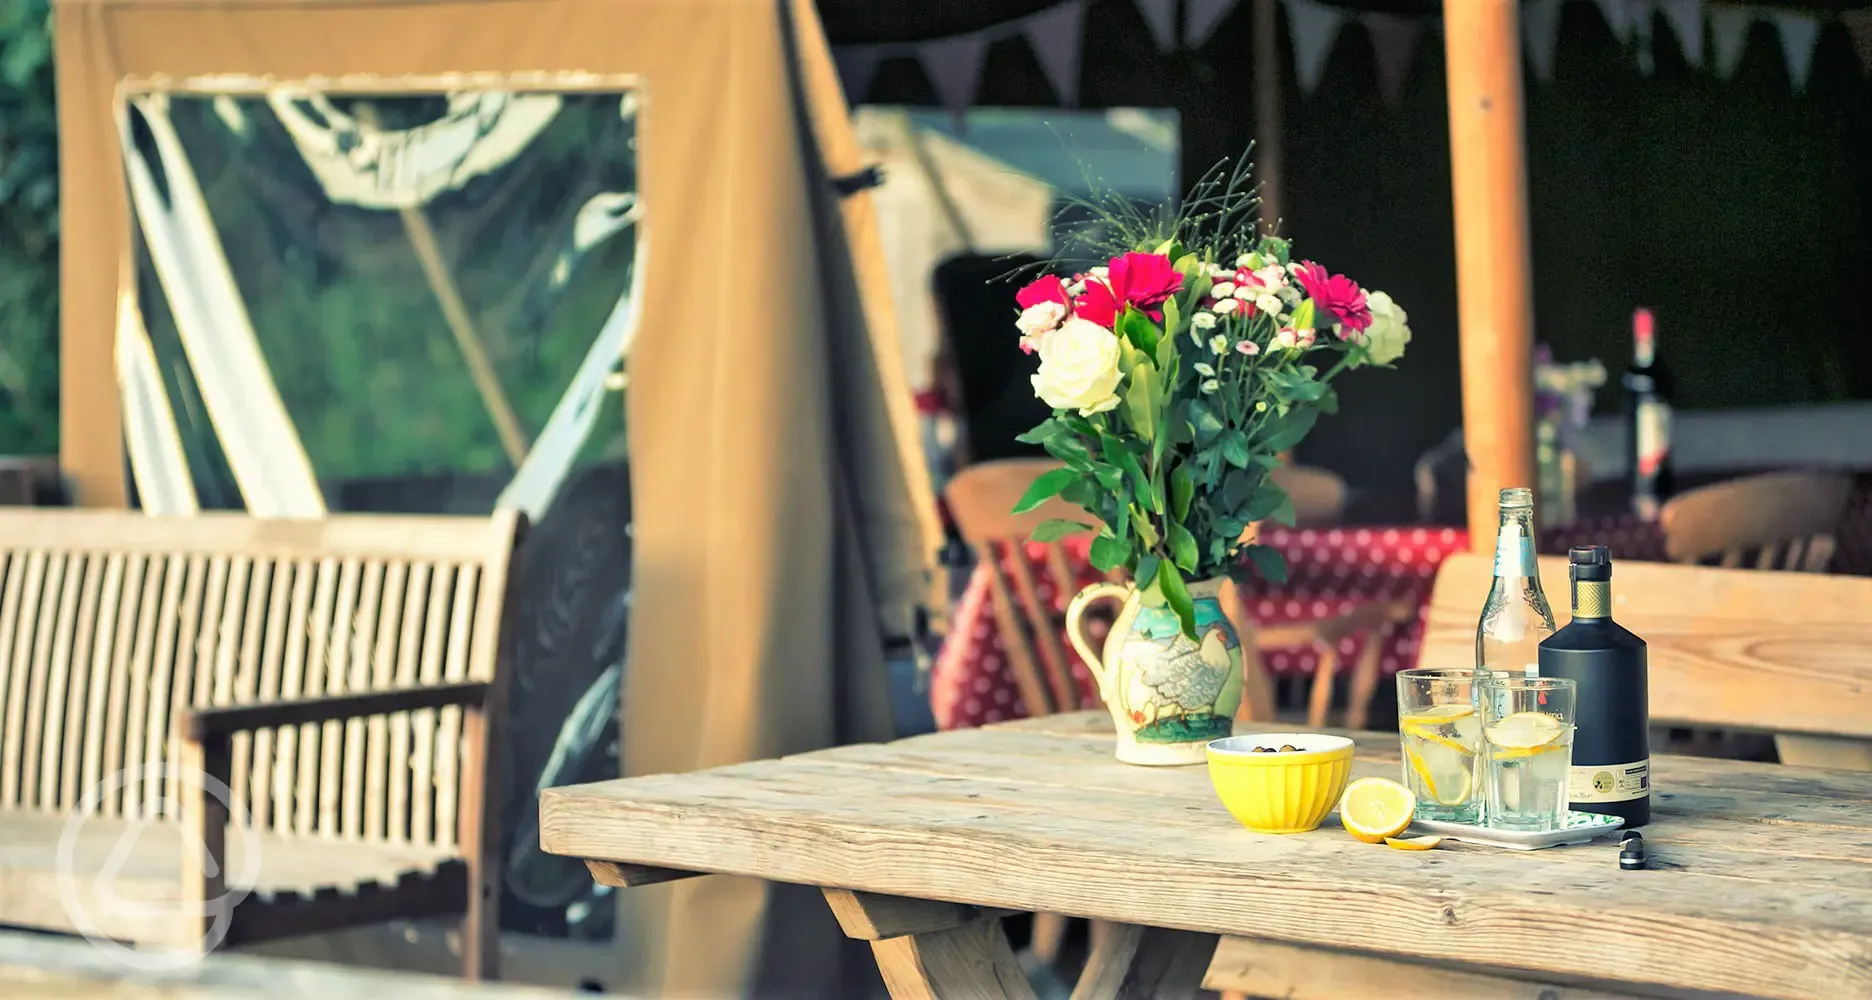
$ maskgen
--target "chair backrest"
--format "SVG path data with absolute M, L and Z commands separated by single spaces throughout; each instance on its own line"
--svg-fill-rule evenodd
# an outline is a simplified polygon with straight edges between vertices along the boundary
M 521 522 L 512 511 L 488 517 L 338 516 L 314 520 L 268 520 L 221 513 L 162 519 L 128 511 L 0 510 L 0 808 L 178 818 L 176 782 L 151 778 L 177 757 L 176 717 L 182 709 L 452 681 L 499 679 L 507 594 Z M 233 814 L 282 833 L 445 845 L 455 842 L 462 764 L 461 709 L 451 708 L 265 731 L 234 740 Z
M 1660 517 L 1665 536 L 1667 557 L 1674 562 L 1699 563 L 1714 560 L 1721 566 L 1813 572 L 1825 571 L 1835 548 L 1834 532 L 1844 513 L 1853 484 L 1848 475 L 1830 472 L 1775 472 L 1718 483 L 1681 493 L 1663 506 Z
M 1647 641 L 1650 712 L 1655 721 L 1724 729 L 1751 730 L 1872 739 L 1872 583 L 1868 578 L 1634 562 L 1616 563 L 1613 581 L 1614 618 Z M 1492 578 L 1492 561 L 1483 555 L 1461 554 L 1449 557 L 1439 570 L 1426 624 L 1419 666 L 1473 665 L 1477 621 Z M 1560 557 L 1539 559 L 1541 580 L 1562 625 L 1568 619 L 1568 564 Z
M 1043 565 L 1052 598 L 1045 600 L 1027 554 L 1035 544 L 1027 541 L 1035 526 L 1057 517 L 1091 524 L 1094 519 L 1083 510 L 1056 498 L 1025 514 L 1011 514 L 1013 507 L 1039 475 L 1062 466 L 1052 459 L 1005 459 L 971 465 L 949 481 L 944 492 L 945 502 L 964 539 L 990 571 L 992 608 L 1014 678 L 1031 716 L 1078 708 L 1078 698 L 1061 633 L 1065 605 L 1076 591 L 1075 577 L 1060 542 L 1044 543 Z
M 1344 479 L 1335 473 L 1318 467 L 1291 465 L 1280 465 L 1271 470 L 1268 477 L 1288 494 L 1296 514 L 1295 526 L 1312 528 L 1333 527 L 1341 523 L 1347 501 L 1348 488 Z

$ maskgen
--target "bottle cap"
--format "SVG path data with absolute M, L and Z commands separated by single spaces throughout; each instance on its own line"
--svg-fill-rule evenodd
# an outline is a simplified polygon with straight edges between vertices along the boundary
M 1655 322 L 1653 314 L 1648 308 L 1640 307 L 1634 311 L 1633 320 L 1633 329 L 1635 337 L 1640 340 L 1651 340 L 1655 333 Z
M 1627 833 L 1621 841 L 1618 862 L 1620 870 L 1642 870 L 1647 866 L 1643 839 L 1635 830 Z
M 1611 580 L 1611 566 L 1608 549 L 1603 545 L 1573 546 L 1569 551 L 1570 576 L 1572 580 L 1607 581 Z

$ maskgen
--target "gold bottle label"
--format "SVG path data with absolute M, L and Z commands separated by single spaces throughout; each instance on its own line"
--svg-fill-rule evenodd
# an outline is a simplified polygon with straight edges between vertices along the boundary
M 1610 618 L 1610 582 L 1584 580 L 1573 582 L 1573 604 L 1575 617 L 1596 618 Z

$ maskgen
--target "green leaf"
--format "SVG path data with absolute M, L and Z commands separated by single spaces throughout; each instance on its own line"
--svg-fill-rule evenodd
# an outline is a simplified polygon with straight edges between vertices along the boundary
M 1220 500 L 1223 508 L 1231 512 L 1240 510 L 1252 495 L 1259 480 L 1255 472 L 1244 469 L 1235 469 L 1229 471 L 1222 484 L 1220 495 Z
M 1154 356 L 1158 350 L 1159 334 L 1155 325 L 1149 317 L 1134 307 L 1127 305 L 1117 323 L 1117 333 L 1146 354 Z
M 1067 426 L 1062 422 L 1053 418 L 1049 418 L 1028 431 L 1017 436 L 1015 439 L 1018 443 L 1043 445 L 1050 439 L 1068 430 Z
M 1173 341 L 1183 325 L 1181 310 L 1174 296 L 1163 303 L 1163 339 Z
M 1265 452 L 1279 452 L 1289 450 L 1300 442 L 1311 430 L 1318 417 L 1318 410 L 1310 407 L 1300 407 L 1289 411 L 1288 415 L 1266 422 L 1259 445 Z
M 1059 494 L 1061 499 L 1090 511 L 1096 510 L 1103 499 L 1107 498 L 1110 494 L 1102 489 L 1096 480 L 1082 476 L 1061 490 Z
M 1092 529 L 1093 525 L 1065 519 L 1049 519 L 1036 526 L 1030 537 L 1035 542 L 1052 542 L 1068 535 Z
M 1152 553 L 1146 552 L 1139 555 L 1133 575 L 1135 585 L 1141 588 L 1154 584 L 1160 557 Z
M 1187 463 L 1179 463 L 1172 472 L 1170 479 L 1172 514 L 1179 523 L 1187 518 L 1190 504 L 1194 494 L 1195 484 Z
M 1161 397 L 1157 383 L 1157 373 L 1149 362 L 1145 361 L 1131 370 L 1130 383 L 1125 390 L 1124 399 L 1129 424 L 1141 440 L 1149 442 L 1154 440 L 1161 401 Z
M 1140 541 L 1148 548 L 1153 548 L 1158 544 L 1160 536 L 1148 518 L 1133 518 L 1132 524 L 1139 537 Z
M 1271 479 L 1264 479 L 1258 486 L 1248 504 L 1243 516 L 1250 522 L 1263 520 L 1270 517 L 1285 504 L 1291 509 L 1291 504 L 1285 491 Z
M 1072 469 L 1055 469 L 1038 476 L 1022 496 L 1011 512 L 1017 514 L 1025 513 L 1037 508 L 1047 500 L 1057 495 L 1070 484 L 1079 478 L 1079 474 Z
M 1261 239 L 1256 251 L 1265 257 L 1271 257 L 1276 260 L 1284 267 L 1290 262 L 1290 245 L 1287 240 L 1273 236 L 1266 236 Z
M 1107 573 L 1124 564 L 1130 554 L 1129 546 L 1110 535 L 1101 533 L 1093 541 L 1090 548 L 1089 559 L 1093 567 L 1102 573 Z
M 1296 512 L 1290 498 L 1283 493 L 1283 495 L 1274 510 L 1268 513 L 1267 519 L 1272 521 L 1290 526 L 1294 526 L 1296 519 Z
M 1316 323 L 1316 307 L 1312 299 L 1307 299 L 1296 309 L 1288 324 L 1295 329 L 1313 328 Z
M 1286 562 L 1280 551 L 1270 546 L 1257 544 L 1246 547 L 1245 551 L 1249 561 L 1257 573 L 1265 579 L 1277 585 L 1286 583 L 1288 575 Z
M 1128 496 L 1125 502 L 1118 504 L 1111 532 L 1119 541 L 1128 543 L 1131 535 L 1132 513 L 1132 508 Z
M 1124 479 L 1124 470 L 1119 466 L 1101 462 L 1092 466 L 1090 470 L 1100 486 L 1105 490 L 1115 492 L 1122 486 Z
M 1194 572 L 1200 558 L 1195 538 L 1191 532 L 1181 524 L 1172 522 L 1170 526 L 1168 539 L 1172 557 L 1177 567 L 1187 572 Z
M 1107 454 L 1114 453 L 1119 466 L 1131 478 L 1134 494 L 1148 511 L 1161 512 L 1162 506 L 1152 487 L 1149 479 L 1134 453 L 1122 443 L 1113 438 L 1107 437 Z
M 1241 430 L 1231 429 L 1221 439 L 1221 451 L 1227 461 L 1238 468 L 1246 468 L 1250 462 L 1250 450 L 1247 435 Z
M 1166 602 L 1179 619 L 1184 634 L 1192 640 L 1196 637 L 1195 619 L 1193 603 L 1177 568 L 1169 562 L 1158 562 L 1156 580 Z
M 1207 447 L 1217 439 L 1226 428 L 1222 420 L 1205 400 L 1197 399 L 1189 403 L 1189 414 L 1195 442 L 1200 447 Z

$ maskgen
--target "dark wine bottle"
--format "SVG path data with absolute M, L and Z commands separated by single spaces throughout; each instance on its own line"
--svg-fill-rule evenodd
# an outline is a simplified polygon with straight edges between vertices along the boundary
M 1671 463 L 1671 380 L 1668 370 L 1657 357 L 1654 316 L 1649 309 L 1639 308 L 1633 315 L 1633 360 L 1621 379 L 1627 391 L 1628 451 L 1632 489 L 1632 509 L 1644 520 L 1655 520 L 1664 501 L 1669 498 L 1675 486 Z
M 1605 546 L 1572 547 L 1569 554 L 1572 621 L 1539 644 L 1538 656 L 1540 676 L 1573 679 L 1578 687 L 1569 798 L 1572 809 L 1623 817 L 1627 829 L 1648 823 L 1650 794 L 1649 776 L 1647 646 L 1644 640 L 1616 623 L 1611 616 L 1611 563 Z

